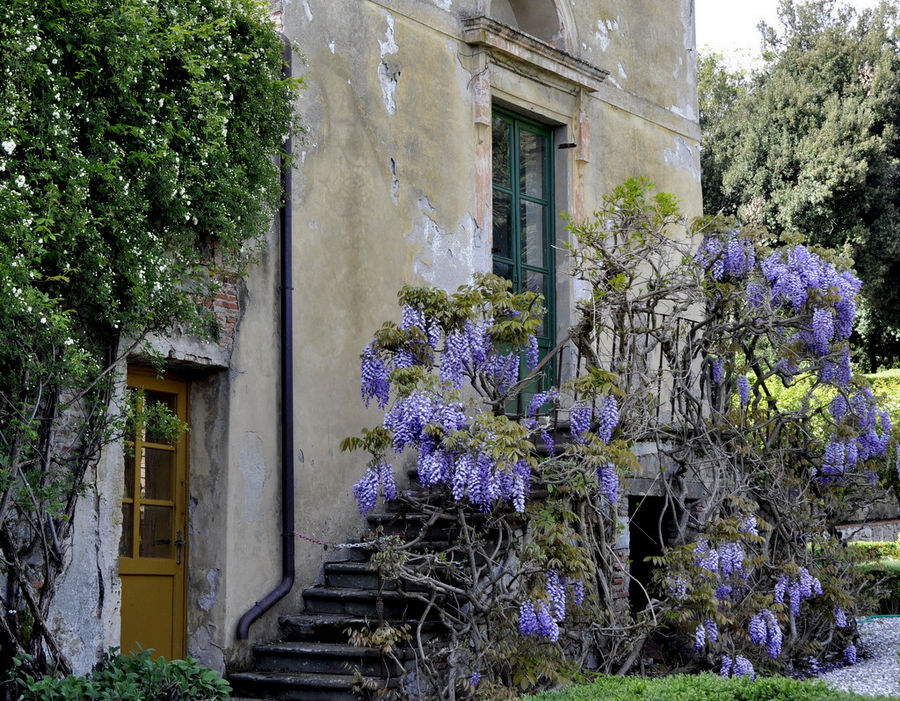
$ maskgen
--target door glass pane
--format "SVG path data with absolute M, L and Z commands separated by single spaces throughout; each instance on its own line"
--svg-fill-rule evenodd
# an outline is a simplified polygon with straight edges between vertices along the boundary
M 544 267 L 544 236 L 545 206 L 524 200 L 521 204 L 521 225 L 522 263 L 537 267 Z
M 150 499 L 171 500 L 173 495 L 174 451 L 148 447 L 144 449 L 144 459 L 141 466 L 141 497 Z
M 525 194 L 542 199 L 544 198 L 544 177 L 545 147 L 546 137 L 521 128 L 520 135 L 520 152 L 519 156 L 520 172 L 520 191 Z
M 133 557 L 133 515 L 134 505 L 130 503 L 122 504 L 122 513 L 123 517 L 122 524 L 122 529 L 119 546 L 119 555 L 123 557 Z
M 511 195 L 502 192 L 495 189 L 493 193 L 493 208 L 492 212 L 493 226 L 493 238 L 492 253 L 497 256 L 512 258 L 512 236 L 510 216 L 511 212 Z
M 129 442 L 124 445 L 124 498 L 134 498 L 134 444 Z
M 511 124 L 495 116 L 492 122 L 492 162 L 493 182 L 510 188 L 510 160 Z
M 140 510 L 140 557 L 157 558 L 174 558 L 173 533 L 173 507 L 141 505 Z
M 544 300 L 543 305 L 547 307 L 547 301 L 549 298 L 547 286 L 547 275 L 529 270 L 523 270 L 523 291 L 529 291 L 543 295 Z M 544 319 L 536 331 L 536 336 L 543 336 L 547 335 L 547 315 L 545 314 Z
M 176 396 L 170 394 L 148 391 L 145 394 L 145 412 L 156 405 L 161 405 L 167 408 L 172 415 L 176 414 Z M 154 425 L 145 426 L 144 434 L 144 440 L 150 442 L 168 444 L 172 444 L 171 440 L 167 439 L 158 431 L 154 431 Z

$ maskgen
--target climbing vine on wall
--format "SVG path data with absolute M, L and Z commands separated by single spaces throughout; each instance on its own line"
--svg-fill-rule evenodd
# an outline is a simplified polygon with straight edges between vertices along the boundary
M 99 450 L 113 433 L 108 411 L 117 361 L 151 332 L 167 333 L 177 327 L 206 335 L 216 334 L 209 305 L 224 270 L 241 272 L 260 244 L 280 200 L 279 149 L 294 122 L 293 102 L 301 82 L 282 77 L 283 45 L 261 7 L 251 0 L 49 0 L 9 0 L 0 7 L 0 356 L 0 566 L 2 610 L 0 617 L 0 661 L 20 655 L 27 671 L 68 671 L 68 661 L 46 620 L 65 564 L 75 507 Z

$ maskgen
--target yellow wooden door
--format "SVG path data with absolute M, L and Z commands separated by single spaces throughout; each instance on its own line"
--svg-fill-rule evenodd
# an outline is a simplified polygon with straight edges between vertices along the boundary
M 188 388 L 186 383 L 172 377 L 159 379 L 150 371 L 130 368 L 127 383 L 130 390 L 140 390 L 135 422 L 128 430 L 124 462 L 125 487 L 122 502 L 123 526 L 119 552 L 119 573 L 122 584 L 121 633 L 121 651 L 125 653 L 152 648 L 155 656 L 162 656 L 169 660 L 181 658 L 185 655 L 185 591 L 187 564 L 187 527 L 186 508 L 188 493 L 187 435 L 183 433 L 177 440 L 166 439 L 141 419 L 154 404 L 161 403 L 183 422 L 188 416 Z

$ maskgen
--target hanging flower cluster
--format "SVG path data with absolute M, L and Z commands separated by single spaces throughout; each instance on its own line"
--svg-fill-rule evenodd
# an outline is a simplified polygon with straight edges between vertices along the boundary
M 503 396 L 520 378 L 519 352 L 514 349 L 499 350 L 494 334 L 495 320 L 493 316 L 479 321 L 468 319 L 459 325 L 446 330 L 420 307 L 406 303 L 402 311 L 402 319 L 389 343 L 375 341 L 366 347 L 361 356 L 361 396 L 367 408 L 373 399 L 379 407 L 386 410 L 382 425 L 391 437 L 391 448 L 398 454 L 409 448 L 416 448 L 418 477 L 424 486 L 447 485 L 456 500 L 464 499 L 486 511 L 499 501 L 509 501 L 518 512 L 524 511 L 525 497 L 530 488 L 531 472 L 528 460 L 518 460 L 510 464 L 498 459 L 491 448 L 498 435 L 470 421 L 461 402 L 453 394 L 468 384 L 487 389 L 491 396 Z M 375 506 L 380 488 L 386 499 L 393 499 L 396 493 L 391 465 L 379 459 L 353 488 L 361 514 L 368 514 Z M 416 368 L 421 367 L 427 374 L 436 369 L 440 384 L 421 384 L 397 396 L 391 404 L 391 390 L 395 373 Z M 532 397 L 529 407 L 527 428 L 538 431 L 549 449 L 553 450 L 553 440 L 533 417 L 548 402 L 557 402 L 558 392 L 552 389 Z M 525 353 L 527 365 L 532 368 L 538 363 L 536 337 L 528 334 Z M 503 318 L 517 318 L 519 313 L 508 310 Z
M 519 628 L 521 635 L 527 637 L 535 635 L 556 643 L 559 636 L 559 624 L 564 620 L 566 613 L 566 593 L 567 585 L 571 584 L 574 605 L 579 606 L 583 603 L 584 589 L 582 580 L 576 579 L 569 583 L 566 578 L 559 575 L 556 570 L 551 568 L 546 574 L 545 586 L 550 603 L 537 603 L 530 599 L 520 604 L 519 613 Z
M 752 643 L 765 646 L 767 652 L 772 659 L 776 658 L 781 652 L 783 639 L 783 633 L 773 613 L 766 608 L 755 615 L 751 620 L 749 626 L 749 634 Z

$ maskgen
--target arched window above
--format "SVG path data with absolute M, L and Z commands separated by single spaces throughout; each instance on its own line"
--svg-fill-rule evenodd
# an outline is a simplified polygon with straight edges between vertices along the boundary
M 501 22 L 553 45 L 563 48 L 561 40 L 563 32 L 555 3 L 551 0 L 492 0 L 491 7 L 491 16 Z

